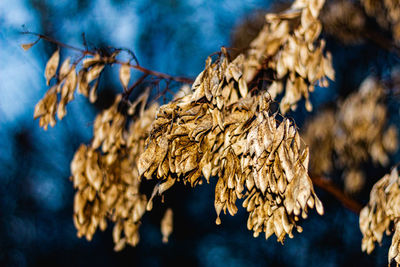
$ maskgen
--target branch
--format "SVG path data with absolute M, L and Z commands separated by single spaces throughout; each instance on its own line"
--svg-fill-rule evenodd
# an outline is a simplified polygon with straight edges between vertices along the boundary
M 122 48 L 118 51 L 126 51 L 132 56 L 136 63 L 136 65 L 130 63 L 128 64 L 130 67 L 142 72 L 145 74 L 150 75 L 157 77 L 161 79 L 171 80 L 182 83 L 192 84 L 195 80 L 187 77 L 175 76 L 164 73 L 148 69 L 139 65 L 135 54 L 131 51 L 125 48 Z M 33 32 L 26 31 L 22 32 L 22 34 L 34 35 L 41 39 L 45 40 L 49 42 L 65 48 L 80 52 L 84 55 L 90 55 L 94 56 L 99 53 L 96 51 L 91 51 L 87 49 L 84 49 L 70 45 L 64 43 L 52 38 L 45 35 Z M 126 64 L 126 62 L 115 60 L 111 63 L 116 64 Z
M 339 188 L 328 179 L 327 178 L 319 177 L 311 177 L 311 179 L 314 185 L 327 192 L 337 199 L 339 201 L 343 204 L 342 205 L 352 211 L 358 215 L 362 209 L 362 205 L 347 195 Z
M 191 84 L 194 82 L 194 79 L 180 76 L 174 76 L 156 71 L 151 70 L 138 65 L 135 65 L 129 64 L 129 66 L 142 72 L 146 74 L 154 76 L 162 79 L 171 80 L 178 82 L 184 83 Z M 127 64 L 122 62 L 116 61 L 117 64 Z
M 124 97 L 127 98 L 128 98 L 134 89 L 146 79 L 149 74 L 145 73 L 128 89 L 128 90 L 124 92 Z

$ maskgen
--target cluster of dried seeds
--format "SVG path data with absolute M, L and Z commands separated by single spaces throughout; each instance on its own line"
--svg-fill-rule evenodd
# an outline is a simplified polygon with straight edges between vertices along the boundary
M 206 68 L 197 78 L 192 88 L 192 93 L 160 107 L 150 133 L 145 150 L 139 160 L 139 173 L 149 179 L 155 177 L 163 182 L 155 189 L 153 196 L 162 194 L 180 180 L 193 186 L 201 182 L 202 175 L 208 182 L 211 177 L 218 176 L 215 191 L 215 207 L 217 214 L 217 224 L 221 223 L 219 216 L 222 211 L 228 210 L 232 216 L 237 212 L 236 200 L 245 197 L 244 206 L 249 213 L 248 229 L 253 230 L 256 237 L 264 230 L 267 238 L 274 233 L 282 243 L 287 233 L 292 238 L 292 230 L 295 226 L 301 232 L 296 223 L 300 215 L 306 219 L 308 208 L 316 207 L 318 213 L 323 214 L 323 208 L 313 189 L 311 181 L 307 173 L 308 161 L 308 151 L 302 143 L 295 126 L 286 118 L 279 124 L 274 115 L 270 115 L 269 108 L 270 98 L 262 94 L 251 97 L 241 86 L 243 65 L 241 63 L 241 55 L 228 64 L 226 58 L 223 54 L 216 62 L 206 61 Z M 150 199 L 148 210 L 152 207 Z
M 99 78 L 106 64 L 112 63 L 114 56 L 103 58 L 97 54 L 92 57 L 84 59 L 82 63 L 82 67 L 78 73 L 76 71 L 76 67 L 80 60 L 71 64 L 69 57 L 64 60 L 57 74 L 57 70 L 59 66 L 60 56 L 60 50 L 58 49 L 53 54 L 46 64 L 45 75 L 47 86 L 53 78 L 56 78 L 56 83 L 48 90 L 43 98 L 38 103 L 35 107 L 34 116 L 35 119 L 39 118 L 39 125 L 46 130 L 49 124 L 53 127 L 56 123 L 55 115 L 57 114 L 58 119 L 61 120 L 66 114 L 66 105 L 74 99 L 74 95 L 76 88 L 78 88 L 78 92 L 89 98 L 90 102 L 95 102 L 97 98 L 97 90 L 99 82 Z
M 267 23 L 256 38 L 250 45 L 246 58 L 244 66 L 244 77 L 247 82 L 252 81 L 261 70 L 267 69 L 274 72 L 272 83 L 268 86 L 268 91 L 273 99 L 285 89 L 285 93 L 280 103 L 281 112 L 284 114 L 290 109 L 296 109 L 296 104 L 303 96 L 306 100 L 306 107 L 309 111 L 313 108 L 309 100 L 309 92 L 313 92 L 315 83 L 318 81 L 321 86 L 325 87 L 329 84 L 326 78 L 334 79 L 334 71 L 331 64 L 331 56 L 328 52 L 326 56 L 322 53 L 325 45 L 323 40 L 316 44 L 316 41 L 320 34 L 322 26 L 318 18 L 319 13 L 324 3 L 324 0 L 314 0 L 310 1 L 300 0 L 296 0 L 290 9 L 278 14 L 266 14 Z
M 220 224 L 220 213 L 227 210 L 232 216 L 237 212 L 236 199 L 245 198 L 243 205 L 249 213 L 248 229 L 254 231 L 254 237 L 265 231 L 266 239 L 274 233 L 282 243 L 287 233 L 291 238 L 294 227 L 300 233 L 302 228 L 296 224 L 300 216 L 305 219 L 309 208 L 315 208 L 319 214 L 323 214 L 323 206 L 315 194 L 308 172 L 308 150 L 302 141 L 293 122 L 282 117 L 281 123 L 270 110 L 270 102 L 285 88 L 286 92 L 281 103 L 281 112 L 293 109 L 302 96 L 306 98 L 307 109 L 312 109 L 307 97 L 317 80 L 323 87 L 327 85 L 326 76 L 333 79 L 330 55 L 323 55 L 324 41 L 315 44 L 321 30 L 321 23 L 316 19 L 325 0 L 297 0 L 288 11 L 278 14 L 267 14 L 267 24 L 256 39 L 252 42 L 250 51 L 246 55 L 240 54 L 232 62 L 226 49 L 222 48 L 217 59 L 207 58 L 205 68 L 197 77 L 188 94 L 182 93 L 169 103 L 159 107 L 155 104 L 145 109 L 149 92 L 137 100 L 126 113 L 120 111 L 122 96 L 118 96 L 112 106 L 97 116 L 94 123 L 94 138 L 89 146 L 82 145 L 77 151 L 71 164 L 72 179 L 77 190 L 74 202 L 74 220 L 79 236 L 84 236 L 90 241 L 97 228 L 105 230 L 108 218 L 115 223 L 113 234 L 116 251 L 128 244 L 135 246 L 139 240 L 138 231 L 141 219 L 146 210 L 151 210 L 155 195 L 161 195 L 179 180 L 194 186 L 201 183 L 203 175 L 208 183 L 211 177 L 218 177 L 215 192 L 216 223 Z M 59 55 L 58 49 L 47 63 L 45 74 L 48 83 L 55 76 L 56 82 L 37 105 L 35 111 L 35 118 L 40 117 L 40 126 L 55 125 L 55 114 L 57 109 L 59 120 L 66 115 L 65 106 L 71 100 L 76 89 L 92 102 L 96 101 L 99 78 L 106 64 L 121 63 L 119 77 L 125 93 L 129 92 L 130 70 L 132 65 L 115 60 L 119 50 L 104 58 L 97 53 L 89 52 L 91 56 L 83 60 L 78 74 L 76 68 L 83 56 L 71 65 L 69 58 L 65 60 L 57 74 Z M 248 84 L 260 70 L 272 71 L 272 81 L 267 89 L 248 90 Z M 139 190 L 141 176 L 161 180 L 155 187 L 149 200 Z M 168 208 L 161 223 L 163 241 L 167 241 L 172 229 L 172 211 Z M 138 102 L 142 102 L 141 111 L 127 130 L 126 126 L 131 120 L 129 116 L 135 112 Z M 23 49 L 28 49 L 34 44 L 26 44 Z
M 262 97 L 256 105 L 255 112 L 253 116 L 254 120 L 250 124 L 247 120 L 244 125 L 249 124 L 248 129 L 242 132 L 242 139 L 245 145 L 242 153 L 235 153 L 240 161 L 240 168 L 247 192 L 243 205 L 249 213 L 248 228 L 254 230 L 254 236 L 258 236 L 261 231 L 265 232 L 266 239 L 274 233 L 278 240 L 282 243 L 287 233 L 292 238 L 292 230 L 295 226 L 300 233 L 302 228 L 296 225 L 300 215 L 305 219 L 309 208 L 315 208 L 321 216 L 323 212 L 322 204 L 314 192 L 312 184 L 307 172 L 308 164 L 308 150 L 303 144 L 295 127 L 288 119 L 284 119 L 281 123 L 277 123 L 275 116 L 268 114 L 268 105 Z
M 400 201 L 400 180 L 397 168 L 394 168 L 389 175 L 388 173 L 376 183 L 371 190 L 369 203 L 361 210 L 359 222 L 360 222 L 360 229 L 363 235 L 362 244 L 362 250 L 370 254 L 375 247 L 375 242 L 381 243 L 384 231 L 388 235 L 392 233 L 392 229 L 391 224 L 394 223 L 394 233 L 388 255 L 389 266 L 393 259 L 396 261 L 397 265 L 400 264 L 400 225 L 399 221 L 400 215 L 399 205 Z
M 388 154 L 396 151 L 398 146 L 397 135 L 397 128 L 393 125 L 388 126 L 387 117 L 387 108 L 384 102 L 385 98 L 384 90 L 382 84 L 374 78 L 368 77 L 361 85 L 358 91 L 348 96 L 339 106 L 336 112 L 329 110 L 322 112 L 306 125 L 305 129 L 304 138 L 306 142 L 310 147 L 311 155 L 311 170 L 318 175 L 327 174 L 331 172 L 335 164 L 333 164 L 333 154 L 337 159 L 335 162 L 337 167 L 345 169 L 344 175 L 346 192 L 357 192 L 362 188 L 365 179 L 360 165 L 370 160 L 385 167 L 389 162 Z
M 74 222 L 78 232 L 78 236 L 84 236 L 90 241 L 98 226 L 103 231 L 107 225 L 107 218 L 114 222 L 113 237 L 115 244 L 115 250 L 122 250 L 127 243 L 134 246 L 138 243 L 140 221 L 146 209 L 147 197 L 139 192 L 140 181 L 137 168 L 137 159 L 144 149 L 144 143 L 158 108 L 157 103 L 144 111 L 139 120 L 134 121 L 127 130 L 125 129 L 126 117 L 121 114 L 118 109 L 121 99 L 119 94 L 112 106 L 101 113 L 96 117 L 94 128 L 94 137 L 90 146 L 82 145 L 77 151 L 71 164 L 72 180 L 77 191 L 75 195 L 74 206 Z
M 70 65 L 70 58 L 67 58 L 60 67 L 57 84 L 53 86 L 48 90 L 43 98 L 36 104 L 34 112 L 34 119 L 39 118 L 39 125 L 46 130 L 49 124 L 53 127 L 56 123 L 55 115 L 57 115 L 60 120 L 66 115 L 66 109 L 65 107 L 68 102 L 72 101 L 74 97 L 74 93 L 78 83 L 78 80 L 74 64 Z M 46 64 L 45 73 L 45 77 L 48 86 L 51 79 L 56 76 L 56 72 L 59 64 L 59 50 L 56 50 Z M 58 94 L 60 94 L 60 99 L 58 102 Z

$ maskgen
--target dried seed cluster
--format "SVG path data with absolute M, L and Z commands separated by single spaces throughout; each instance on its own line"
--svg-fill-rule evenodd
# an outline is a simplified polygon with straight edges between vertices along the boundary
M 61 121 L 66 114 L 66 105 L 74 99 L 74 94 L 77 87 L 78 92 L 89 98 L 90 102 L 95 102 L 97 98 L 97 90 L 99 82 L 99 78 L 106 64 L 113 63 L 115 55 L 105 58 L 103 58 L 97 54 L 82 61 L 82 67 L 77 74 L 76 67 L 80 61 L 77 61 L 71 64 L 69 56 L 60 67 L 57 76 L 57 70 L 59 66 L 60 51 L 56 50 L 46 64 L 45 72 L 45 76 L 48 86 L 52 78 L 56 78 L 56 83 L 48 90 L 43 98 L 39 101 L 35 107 L 34 116 L 35 119 L 39 118 L 39 125 L 47 130 L 49 124 L 53 127 L 56 123 L 55 114 Z
M 158 108 L 157 104 L 153 105 L 140 116 L 140 120 L 136 120 L 130 125 L 129 130 L 125 130 L 126 118 L 117 110 L 121 100 L 120 94 L 112 106 L 101 113 L 96 117 L 94 128 L 94 137 L 90 146 L 81 145 L 77 151 L 71 164 L 72 181 L 77 190 L 74 201 L 74 221 L 79 237 L 84 236 L 90 241 L 98 226 L 103 231 L 107 225 L 107 218 L 114 222 L 113 237 L 115 244 L 115 250 L 122 250 L 127 243 L 134 246 L 138 243 L 140 220 L 146 210 L 147 197 L 139 192 L 140 182 L 137 167 L 137 159 L 144 149 L 144 143 Z
M 316 207 L 318 214 L 323 214 L 322 204 L 314 192 L 312 184 L 307 172 L 308 164 L 308 149 L 305 148 L 295 127 L 289 120 L 285 119 L 278 125 L 274 116 L 269 116 L 267 111 L 268 105 L 261 101 L 265 99 L 260 99 L 254 115 L 255 119 L 251 122 L 247 131 L 241 135 L 245 145 L 242 153 L 236 153 L 241 164 L 239 170 L 242 170 L 242 175 L 247 191 L 243 205 L 249 213 L 248 228 L 253 230 L 256 237 L 264 230 L 266 239 L 274 233 L 282 243 L 287 233 L 292 238 L 292 230 L 295 226 L 300 233 L 302 228 L 296 225 L 300 215 L 305 219 L 307 215 L 307 209 Z M 225 186 L 229 187 L 229 179 Z
M 361 85 L 358 91 L 348 96 L 339 106 L 336 112 L 329 110 L 321 113 L 306 126 L 304 136 L 306 143 L 310 146 L 311 154 L 316 156 L 311 157 L 311 168 L 317 175 L 326 174 L 332 171 L 333 167 L 333 154 L 337 156 L 336 167 L 344 168 L 345 189 L 349 192 L 357 192 L 362 188 L 365 179 L 363 173 L 360 168 L 361 164 L 371 160 L 376 163 L 386 166 L 389 162 L 388 154 L 396 151 L 398 146 L 397 135 L 397 128 L 393 125 L 387 126 L 387 108 L 384 102 L 385 98 L 384 91 L 382 84 L 374 78 L 368 77 Z
M 391 223 L 394 222 L 394 233 L 388 255 L 389 266 L 393 258 L 397 264 L 400 264 L 400 225 L 399 221 L 400 213 L 399 207 L 400 199 L 400 180 L 397 168 L 394 168 L 389 175 L 387 174 L 376 183 L 371 190 L 369 203 L 361 210 L 360 217 L 360 228 L 363 235 L 362 244 L 362 250 L 370 254 L 375 247 L 375 242 L 381 243 L 384 231 L 388 236 L 392 231 Z
M 49 124 L 53 127 L 56 123 L 55 115 L 57 115 L 60 120 L 66 115 L 66 104 L 74 99 L 74 92 L 78 83 L 78 79 L 75 70 L 75 65 L 70 65 L 70 58 L 67 58 L 60 67 L 57 84 L 53 86 L 48 90 L 43 98 L 39 101 L 35 107 L 34 114 L 35 119 L 39 118 L 39 126 L 47 130 Z M 59 64 L 59 50 L 56 50 L 46 64 L 45 73 L 45 77 L 48 86 L 51 79 L 56 76 L 56 72 Z M 60 99 L 58 101 L 58 95 L 60 95 Z
M 315 44 L 316 41 L 320 34 L 322 26 L 318 18 L 319 13 L 324 3 L 324 0 L 296 0 L 290 9 L 278 14 L 266 14 L 267 23 L 261 31 L 256 39 L 250 44 L 250 48 L 247 54 L 244 66 L 244 77 L 247 82 L 251 81 L 263 68 L 274 72 L 273 81 L 268 87 L 268 91 L 273 99 L 285 89 L 285 93 L 280 103 L 280 109 L 283 114 L 290 109 L 294 110 L 298 101 L 303 97 L 306 99 L 306 108 L 310 111 L 312 107 L 309 101 L 309 92 L 313 92 L 315 83 L 319 81 L 321 86 L 328 86 L 326 76 L 334 80 L 334 72 L 331 63 L 331 56 L 328 52 L 326 56 L 322 53 L 325 45 L 323 40 Z
M 323 215 L 323 207 L 314 190 L 307 172 L 309 154 L 293 123 L 283 118 L 280 123 L 270 111 L 270 101 L 287 88 L 280 107 L 283 113 L 294 107 L 303 95 L 307 101 L 307 109 L 312 109 L 307 96 L 317 81 L 326 86 L 326 76 L 333 79 L 330 55 L 323 56 L 324 41 L 315 44 L 321 30 L 321 25 L 317 18 L 324 0 L 297 0 L 289 11 L 279 14 L 267 14 L 268 23 L 252 43 L 248 55 L 240 54 L 231 62 L 227 51 L 223 48 L 214 62 L 211 57 L 207 59 L 205 69 L 198 75 L 189 92 L 160 107 L 154 105 L 145 110 L 147 97 L 140 97 L 127 112 L 130 116 L 136 109 L 138 102 L 142 102 L 141 112 L 127 130 L 126 126 L 132 119 L 119 110 L 122 96 L 118 96 L 112 106 L 97 116 L 94 123 L 94 138 L 89 146 L 82 145 L 77 151 L 71 164 L 72 179 L 77 190 L 74 202 L 74 221 L 80 235 L 90 240 L 98 227 L 104 231 L 108 219 L 115 223 L 113 234 L 116 251 L 128 244 L 135 246 L 139 240 L 139 225 L 145 210 L 151 210 L 155 195 L 161 195 L 179 180 L 194 186 L 201 183 L 203 175 L 208 182 L 211 177 L 218 177 L 215 194 L 216 223 L 220 224 L 220 213 L 227 210 L 232 216 L 237 212 L 236 199 L 245 198 L 243 205 L 249 213 L 248 229 L 254 231 L 254 237 L 265 231 L 266 239 L 274 233 L 282 243 L 287 233 L 291 238 L 294 227 L 301 233 L 301 227 L 296 224 L 300 216 L 305 219 L 309 208 L 316 208 L 318 213 Z M 55 112 L 61 120 L 65 115 L 65 105 L 72 100 L 75 88 L 92 102 L 96 101 L 99 78 L 106 64 L 121 63 L 119 78 L 126 94 L 130 91 L 129 86 L 131 65 L 116 60 L 119 50 L 106 57 L 90 52 L 92 56 L 84 60 L 78 74 L 75 69 L 82 58 L 71 64 L 69 59 L 65 60 L 57 74 L 59 55 L 58 49 L 46 65 L 45 76 L 48 82 L 55 77 L 56 83 L 36 106 L 35 118 L 40 117 L 40 126 L 55 125 Z M 273 73 L 268 89 L 248 90 L 248 83 L 256 76 L 258 71 Z M 149 200 L 139 190 L 141 176 L 160 180 Z M 166 242 L 172 230 L 172 211 L 168 209 L 161 223 L 162 239 Z M 24 46 L 28 50 L 32 43 Z
M 399 45 L 400 41 L 400 2 L 397 0 L 361 0 L 361 4 L 362 4 L 365 10 L 368 15 L 374 17 L 380 26 L 392 32 L 393 38 Z
M 254 231 L 254 235 L 258 236 L 260 232 L 265 232 L 267 238 L 274 233 L 282 243 L 287 233 L 292 238 L 292 230 L 295 226 L 300 231 L 296 223 L 300 215 L 307 218 L 307 209 L 316 206 L 318 213 L 323 214 L 323 208 L 313 189 L 311 181 L 307 173 L 308 157 L 308 150 L 304 148 L 295 126 L 288 120 L 278 123 L 274 115 L 269 114 L 270 99 L 262 94 L 251 97 L 242 83 L 242 55 L 238 56 L 234 61 L 229 63 L 224 55 L 215 62 L 207 59 L 205 69 L 197 78 L 193 85 L 191 94 L 161 106 L 151 130 L 146 149 L 139 159 L 139 173 L 149 179 L 154 176 L 163 181 L 155 190 L 153 196 L 162 194 L 172 186 L 178 179 L 193 186 L 202 182 L 200 177 L 204 176 L 207 181 L 213 176 L 218 176 L 215 192 L 215 207 L 217 214 L 217 224 L 221 223 L 219 216 L 222 211 L 228 210 L 232 216 L 237 212 L 236 199 L 245 197 L 244 206 L 249 213 L 248 229 Z M 147 208 L 151 209 L 151 203 Z
M 139 160 L 139 173 L 150 179 L 154 172 L 158 179 L 167 179 L 157 189 L 160 195 L 173 185 L 177 179 L 182 179 L 184 183 L 188 182 L 193 186 L 200 182 L 202 174 L 209 181 L 210 176 L 215 176 L 218 171 L 218 160 L 222 149 L 224 124 L 227 120 L 225 111 L 226 105 L 238 101 L 240 95 L 245 96 L 247 92 L 247 84 L 242 82 L 241 63 L 244 56 L 239 56 L 232 62 L 228 64 L 227 56 L 223 55 L 215 62 L 211 62 L 211 58 L 207 58 L 205 70 L 199 74 L 192 87 L 193 93 L 177 99 L 165 105 L 161 106 L 147 141 L 147 147 Z M 151 204 L 147 207 L 151 209 Z

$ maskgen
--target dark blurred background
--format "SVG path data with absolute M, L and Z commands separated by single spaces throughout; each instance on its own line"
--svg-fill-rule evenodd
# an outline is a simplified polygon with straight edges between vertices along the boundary
M 213 185 L 203 185 L 193 189 L 179 185 L 166 197 L 174 210 L 174 231 L 168 244 L 161 243 L 160 223 L 161 213 L 156 211 L 145 216 L 140 231 L 142 239 L 136 248 L 129 247 L 118 253 L 114 252 L 110 227 L 104 232 L 97 232 L 91 242 L 77 238 L 72 219 L 73 188 L 69 178 L 69 164 L 79 144 L 88 142 L 92 134 L 92 124 L 95 114 L 110 104 L 114 95 L 121 90 L 118 79 L 117 69 L 108 71 L 107 78 L 102 80 L 99 99 L 106 99 L 91 106 L 86 98 L 79 96 L 67 107 L 67 117 L 45 133 L 33 119 L 34 106 L 47 90 L 43 74 L 45 63 L 56 47 L 42 41 L 25 53 L 20 44 L 35 41 L 34 37 L 20 35 L 20 31 L 27 30 L 45 34 L 72 45 L 81 46 L 83 32 L 90 47 L 126 47 L 134 50 L 142 66 L 172 74 L 193 77 L 202 70 L 205 58 L 223 46 L 230 46 L 234 30 L 258 10 L 266 10 L 278 1 L 258 0 L 248 1 L 152 0 L 148 1 L 108 0 L 1 0 L 0 5 L 0 218 L 0 266 L 165 266 L 181 264 L 187 266 L 386 266 L 390 238 L 385 237 L 382 246 L 378 246 L 370 256 L 361 252 L 361 235 L 356 214 L 346 209 L 336 200 L 321 190 L 316 190 L 325 206 L 325 215 L 321 217 L 314 212 L 302 224 L 304 231 L 293 239 L 287 239 L 284 246 L 276 242 L 275 235 L 266 241 L 262 236 L 254 239 L 246 227 L 247 216 L 242 209 L 235 217 L 223 216 L 221 226 L 215 225 L 214 196 Z M 317 88 L 311 97 L 316 113 L 318 108 L 356 89 L 370 72 L 384 76 L 398 61 L 390 54 L 371 44 L 365 43 L 345 46 L 329 36 L 325 36 L 333 56 L 337 79 L 329 88 Z M 308 116 L 302 103 L 292 115 L 300 127 Z M 373 169 L 370 174 L 379 179 L 388 169 Z M 368 189 L 360 200 L 364 205 L 368 199 Z M 398 108 L 394 105 L 392 112 L 398 115 Z M 72 51 L 63 50 L 62 58 Z M 392 162 L 399 161 L 398 155 Z

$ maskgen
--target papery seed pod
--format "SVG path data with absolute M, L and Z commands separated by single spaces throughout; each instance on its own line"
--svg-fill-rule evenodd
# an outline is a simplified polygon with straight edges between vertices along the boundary
M 89 83 L 94 80 L 97 79 L 103 70 L 105 65 L 103 64 L 97 64 L 88 70 L 85 77 L 86 77 L 85 82 L 88 83 Z
M 33 47 L 38 41 L 35 41 L 35 42 L 24 44 L 21 45 L 21 46 L 24 50 L 25 51 L 26 51 Z
M 71 70 L 70 61 L 70 57 L 66 58 L 68 59 L 65 59 L 60 68 L 59 72 L 60 80 L 63 80 L 68 75 L 70 70 Z
M 85 69 L 89 68 L 98 63 L 101 61 L 99 53 L 98 55 L 97 53 L 94 57 L 90 57 L 83 60 L 83 68 L 85 68 Z
M 298 101 L 303 97 L 305 98 L 307 110 L 312 110 L 311 104 L 308 100 L 309 96 L 309 92 L 313 91 L 314 84 L 318 81 L 324 86 L 327 86 L 326 76 L 334 80 L 334 72 L 331 63 L 331 59 L 329 55 L 323 56 L 322 51 L 325 42 L 321 41 L 316 47 L 314 44 L 320 33 L 322 28 L 321 24 L 318 20 L 319 11 L 325 1 L 320 1 L 316 4 L 312 2 L 295 1 L 291 9 L 285 11 L 279 14 L 266 14 L 267 23 L 254 41 L 250 44 L 250 48 L 245 59 L 243 77 L 248 82 L 252 81 L 257 75 L 261 75 L 264 69 L 275 73 L 270 89 L 270 94 L 273 99 L 281 92 L 281 85 L 285 83 L 285 94 L 281 102 L 280 107 L 281 112 L 285 113 L 290 109 L 294 110 Z
M 168 241 L 169 236 L 172 232 L 173 228 L 173 214 L 172 209 L 168 208 L 165 213 L 161 221 L 161 231 L 163 236 L 163 240 L 162 238 L 163 243 L 167 243 Z
M 45 68 L 45 73 L 46 83 L 48 86 L 50 81 L 56 74 L 56 73 L 59 63 L 60 56 L 59 53 L 59 49 L 57 49 L 52 55 L 48 61 Z
M 126 90 L 128 86 L 130 78 L 130 66 L 127 64 L 122 64 L 119 71 L 119 78 L 124 89 Z

